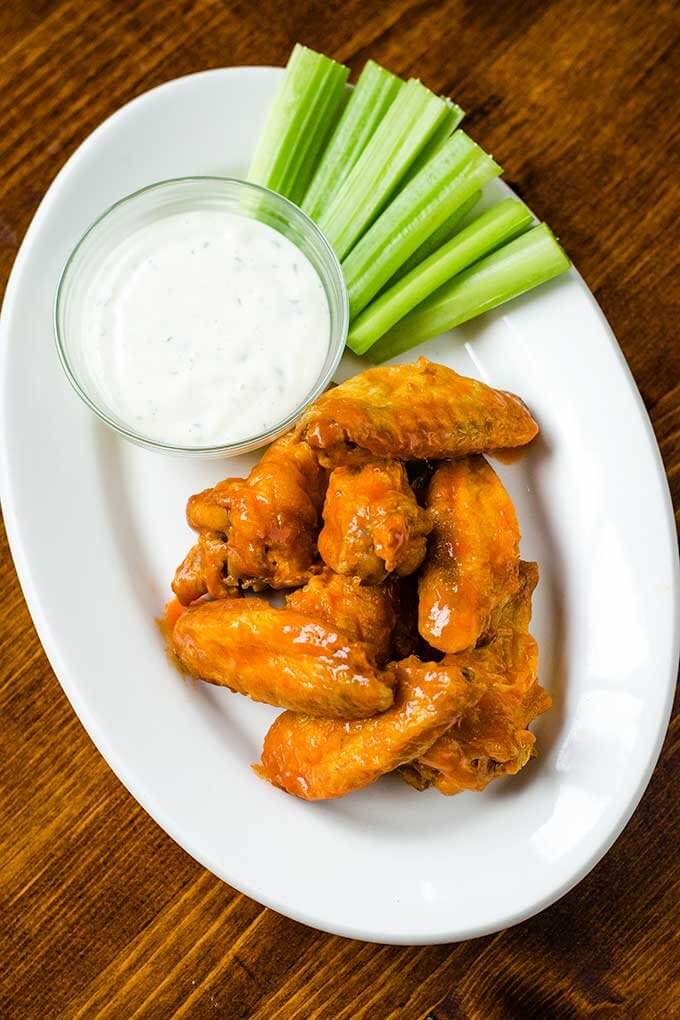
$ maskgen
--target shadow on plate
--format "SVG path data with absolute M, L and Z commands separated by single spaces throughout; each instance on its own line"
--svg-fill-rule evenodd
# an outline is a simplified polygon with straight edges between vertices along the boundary
M 163 606 L 159 603 L 157 582 L 150 564 L 144 544 L 130 509 L 127 484 L 125 484 L 121 453 L 121 441 L 105 426 L 96 422 L 96 433 L 97 463 L 100 474 L 101 489 L 104 493 L 108 516 L 107 523 L 118 549 L 132 587 L 140 603 L 140 610 L 146 615 L 150 608 L 157 606 L 152 612 L 161 613 Z
M 196 696 L 199 704 L 199 710 L 210 726 L 212 730 L 216 732 L 229 748 L 248 769 L 250 764 L 259 760 L 261 751 L 261 744 L 265 734 L 279 710 L 264 706 L 260 707 L 272 711 L 271 720 L 262 719 L 262 737 L 255 740 L 248 736 L 245 728 L 240 725 L 234 713 L 230 712 L 228 701 L 238 697 L 227 690 L 195 679 Z

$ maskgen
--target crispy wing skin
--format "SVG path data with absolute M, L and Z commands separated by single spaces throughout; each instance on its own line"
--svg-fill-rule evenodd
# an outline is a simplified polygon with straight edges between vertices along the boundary
M 327 473 L 309 446 L 291 433 L 273 443 L 246 479 L 229 478 L 190 498 L 187 509 L 188 522 L 200 535 L 198 553 L 195 546 L 176 573 L 173 588 L 178 598 L 186 604 L 194 600 L 190 597 L 202 587 L 216 598 L 224 598 L 237 586 L 253 589 L 295 587 L 305 583 L 318 567 L 316 540 L 320 525 L 320 512 L 327 482 Z
M 517 773 L 534 753 L 535 736 L 527 729 L 531 721 L 550 707 L 551 699 L 537 681 L 538 648 L 528 631 L 531 614 L 531 596 L 538 579 L 537 564 L 522 562 L 520 589 L 497 614 L 495 622 L 496 632 L 490 643 L 484 647 L 444 658 L 446 663 L 454 663 L 486 688 L 482 698 L 416 762 L 401 774 L 406 780 L 420 789 L 432 784 L 443 794 L 454 794 L 463 790 L 483 790 L 492 779 Z
M 458 374 L 448 368 L 421 358 L 414 364 L 383 366 L 367 370 L 323 394 L 302 416 L 298 429 L 314 448 L 323 449 L 330 460 L 355 446 L 367 450 L 379 457 L 392 457 L 404 460 L 436 460 L 456 458 L 493 449 L 526 445 L 538 433 L 538 427 L 525 405 L 518 397 Z
M 373 462 L 376 458 L 369 450 L 349 445 L 336 445 L 329 449 L 313 448 L 320 464 L 330 472 L 339 467 L 359 467 L 365 464 Z
M 226 566 L 228 549 L 223 537 L 219 532 L 205 531 L 200 536 L 176 571 L 172 586 L 173 591 L 181 603 L 187 606 L 206 593 L 215 599 L 230 597 L 238 597 L 240 593 L 238 588 L 234 587 Z
M 186 511 L 187 521 L 192 528 L 200 534 L 209 533 L 221 534 L 225 537 L 231 527 L 230 512 L 233 495 L 248 480 L 237 477 L 229 477 L 218 482 L 214 486 L 193 495 L 188 499 Z
M 401 576 L 409 575 L 421 565 L 426 551 L 426 538 L 430 530 L 429 516 L 419 505 L 411 488 L 403 465 L 393 460 L 375 460 L 359 466 L 339 467 L 331 473 L 323 510 L 324 524 L 318 539 L 319 551 L 325 563 L 338 573 L 356 576 L 370 583 L 379 583 L 392 571 Z
M 358 577 L 342 576 L 326 568 L 321 573 L 312 577 L 306 586 L 286 596 L 286 603 L 289 608 L 340 630 L 354 641 L 362 643 L 370 652 L 377 663 L 385 663 L 389 657 L 392 633 L 396 624 L 399 607 L 397 585 L 391 581 L 378 585 L 363 585 Z
M 435 472 L 428 487 L 427 504 L 433 523 L 427 558 L 419 579 L 419 629 L 422 636 L 435 648 L 451 653 L 474 647 L 495 608 L 518 589 L 520 531 L 512 502 L 495 472 L 480 455 L 460 461 L 443 464 Z
M 199 539 L 190 549 L 185 558 L 177 568 L 171 587 L 177 598 L 186 607 L 208 592 L 202 548 Z
M 423 663 L 414 656 L 396 664 L 397 688 L 394 706 L 374 718 L 354 722 L 314 718 L 286 711 L 276 719 L 265 738 L 261 761 L 255 768 L 260 776 L 289 793 L 307 800 L 336 798 L 369 785 L 382 775 L 419 756 L 465 711 L 481 696 L 483 688 L 472 680 L 467 680 L 456 666 Z
M 363 718 L 384 710 L 393 703 L 395 678 L 390 670 L 378 671 L 365 646 L 316 619 L 290 609 L 276 609 L 261 598 L 244 598 L 205 602 L 189 609 L 177 620 L 172 632 L 172 650 L 186 670 L 197 677 L 248 696 L 254 700 L 315 715 L 352 719 Z

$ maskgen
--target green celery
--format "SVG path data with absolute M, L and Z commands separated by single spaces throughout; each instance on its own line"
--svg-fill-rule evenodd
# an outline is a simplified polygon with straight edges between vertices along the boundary
M 390 200 L 409 168 L 447 115 L 447 104 L 415 79 L 411 79 L 401 89 L 352 169 L 335 193 L 332 200 L 319 217 L 318 224 L 340 259 L 344 258 Z
M 569 269 L 570 261 L 547 225 L 542 223 L 481 260 L 442 286 L 387 332 L 370 350 L 368 356 L 372 362 L 382 362 L 524 293 Z
M 489 253 L 522 233 L 531 225 L 532 215 L 522 203 L 513 199 L 507 199 L 484 212 L 440 249 L 378 297 L 352 322 L 347 343 L 354 353 L 363 354 L 396 323 L 448 280 Z
M 462 222 L 481 199 L 481 191 L 477 191 L 445 220 L 413 253 L 399 269 L 389 282 L 394 283 L 406 276 L 412 269 L 423 262 L 438 249 L 446 243 L 457 233 Z
M 402 187 L 412 179 L 434 155 L 460 124 L 464 118 L 465 114 L 461 108 L 449 98 L 442 96 L 442 101 L 446 104 L 447 114 L 427 144 L 409 169 L 402 183 Z
M 323 55 L 297 44 L 291 53 L 282 82 L 276 94 L 265 124 L 260 134 L 247 179 L 267 187 L 297 203 L 303 198 L 315 169 L 320 155 L 342 109 L 349 69 Z
M 355 164 L 404 83 L 395 75 L 369 60 L 364 67 L 328 145 L 318 165 L 302 204 L 303 209 L 312 219 L 317 219 L 329 203 L 334 194 Z
M 462 131 L 457 131 L 437 152 L 410 183 L 403 188 L 343 261 L 342 266 L 350 302 L 350 320 L 358 315 L 404 262 L 448 217 L 489 180 L 501 173 L 501 167 Z

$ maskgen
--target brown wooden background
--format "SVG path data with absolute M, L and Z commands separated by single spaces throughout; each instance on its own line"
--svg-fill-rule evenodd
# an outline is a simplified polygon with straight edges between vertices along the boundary
M 467 1018 L 680 1017 L 679 959 L 672 940 L 678 919 L 678 726 L 671 727 L 658 767 L 634 819 L 604 861 L 573 892 L 539 916 L 506 932 L 462 944 L 428 948 L 392 948 L 325 936 L 274 914 L 219 882 L 180 850 L 137 806 L 92 747 L 49 668 L 24 605 L 5 542 L 2 547 L 0 621 L 0 1018 L 98 1017 L 281 1018 Z M 4 0 L 0 11 L 0 290 L 36 205 L 65 158 L 107 114 L 151 86 L 194 70 L 229 64 L 281 64 L 297 39 L 360 68 L 369 55 L 402 75 L 416 74 L 436 90 L 450 91 L 468 112 L 471 131 L 504 165 L 507 178 L 560 236 L 613 324 L 652 417 L 677 502 L 680 492 L 680 346 L 678 339 L 679 114 L 678 7 L 671 2 L 579 0 L 459 0 L 455 2 L 336 0 L 264 0 L 230 3 L 225 0 Z

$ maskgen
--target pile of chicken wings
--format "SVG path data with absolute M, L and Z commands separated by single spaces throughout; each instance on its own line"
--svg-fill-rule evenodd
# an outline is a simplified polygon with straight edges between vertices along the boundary
M 529 633 L 532 593 L 538 581 L 538 565 L 519 560 L 520 533 L 512 501 L 483 454 L 526 445 L 539 428 L 521 399 L 421 358 L 415 364 L 373 368 L 330 390 L 309 407 L 294 429 L 271 445 L 247 478 L 228 478 L 189 499 L 186 517 L 199 537 L 176 572 L 167 617 L 170 648 L 182 668 L 193 676 L 285 710 L 267 732 L 257 774 L 288 793 L 310 800 L 338 797 L 364 787 L 393 770 L 419 791 L 431 786 L 446 794 L 483 789 L 494 778 L 517 773 L 534 753 L 535 738 L 527 726 L 551 705 L 537 678 L 537 645 Z M 282 609 L 254 594 L 268 589 L 289 590 Z

